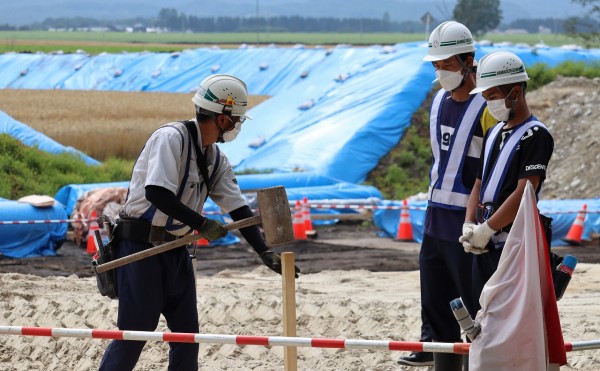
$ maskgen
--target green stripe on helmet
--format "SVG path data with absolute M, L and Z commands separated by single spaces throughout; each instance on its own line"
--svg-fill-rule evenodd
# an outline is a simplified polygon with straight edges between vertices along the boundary
M 463 44 L 472 44 L 473 42 L 472 38 L 464 38 L 466 39 L 448 41 L 440 43 L 440 47 L 447 46 L 451 46 Z
M 204 97 L 206 99 L 213 102 L 216 102 L 220 99 L 209 90 L 211 89 L 208 89 L 205 94 Z
M 525 72 L 523 64 L 521 66 L 509 69 L 484 73 L 480 74 L 480 78 L 487 78 L 492 77 L 509 74 L 514 74 L 521 73 Z

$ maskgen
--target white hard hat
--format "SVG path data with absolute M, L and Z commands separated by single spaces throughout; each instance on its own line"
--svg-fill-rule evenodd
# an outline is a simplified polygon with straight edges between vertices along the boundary
M 192 100 L 196 106 L 208 111 L 218 113 L 229 114 L 232 116 L 242 116 L 249 118 L 246 114 L 248 101 L 248 96 L 246 84 L 241 80 L 231 75 L 223 74 L 216 74 L 205 78 L 200 84 Z
M 453 21 L 445 21 L 434 29 L 429 37 L 428 50 L 427 56 L 422 59 L 425 61 L 437 61 L 446 59 L 452 56 L 464 53 L 475 52 L 472 34 L 467 27 L 460 23 Z
M 470 94 L 475 94 L 486 90 L 492 87 L 521 82 L 529 80 L 524 64 L 520 58 L 512 52 L 504 51 L 498 51 L 487 54 L 480 59 L 477 69 L 476 84 L 476 88 L 471 91 Z

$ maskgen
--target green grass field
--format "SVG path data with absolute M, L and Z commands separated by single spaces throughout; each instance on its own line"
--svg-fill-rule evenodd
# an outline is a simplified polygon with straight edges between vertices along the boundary
M 66 53 L 75 52 L 78 48 L 93 54 L 102 52 L 139 51 L 173 51 L 201 45 L 211 45 L 216 44 L 226 47 L 237 47 L 240 43 L 263 44 L 275 43 L 280 44 L 293 44 L 300 43 L 309 45 L 346 43 L 356 45 L 389 44 L 426 40 L 426 34 L 386 33 L 249 33 L 136 33 L 112 32 L 58 32 L 36 31 L 0 31 L 0 52 L 34 52 L 38 51 L 47 52 L 61 50 Z M 481 37 L 495 42 L 508 41 L 515 43 L 523 42 L 533 45 L 543 40 L 547 44 L 551 46 L 557 46 L 565 44 L 582 44 L 579 40 L 562 35 L 542 34 L 508 35 L 490 35 Z

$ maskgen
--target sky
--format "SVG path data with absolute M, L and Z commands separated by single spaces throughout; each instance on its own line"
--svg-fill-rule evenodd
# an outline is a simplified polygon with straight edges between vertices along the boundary
M 409 20 L 417 20 L 428 11 L 437 19 L 443 20 L 451 19 L 456 0 L 379 0 L 375 1 L 353 0 L 231 0 L 220 2 L 213 2 L 198 0 L 60 0 L 0 0 L 0 24 L 20 25 L 40 22 L 49 17 L 90 17 L 100 19 L 124 19 L 138 17 L 155 17 L 161 8 L 173 8 L 188 15 L 205 16 L 256 16 L 258 7 L 258 14 L 262 16 L 295 15 L 310 17 L 325 17 L 356 18 L 360 17 L 381 18 L 384 12 L 388 12 L 392 20 L 398 21 Z M 505 23 L 518 18 L 533 18 L 562 17 L 583 14 L 583 7 L 568 0 L 500 0 Z

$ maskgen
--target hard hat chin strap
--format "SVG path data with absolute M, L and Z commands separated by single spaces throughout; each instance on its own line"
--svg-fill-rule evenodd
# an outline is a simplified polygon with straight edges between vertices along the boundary
M 455 55 L 455 57 L 458 61 L 461 66 L 462 75 L 462 79 L 459 85 L 454 89 L 451 91 L 453 92 L 458 89 L 459 89 L 464 86 L 466 76 L 472 73 L 471 69 L 469 68 L 468 67 L 463 59 L 458 56 L 460 55 Z
M 513 87 L 507 96 L 506 95 L 505 102 L 507 99 L 511 102 L 510 105 L 510 109 L 509 113 L 508 120 L 509 121 L 513 119 L 515 115 L 515 105 L 518 99 L 518 96 L 516 96 L 514 100 L 509 98 L 513 91 L 514 87 Z
M 217 117 L 219 116 L 215 115 L 214 116 L 214 122 L 216 126 L 219 131 L 219 135 L 217 139 L 217 142 L 220 143 L 225 143 L 224 137 L 225 131 L 222 127 L 219 126 Z

